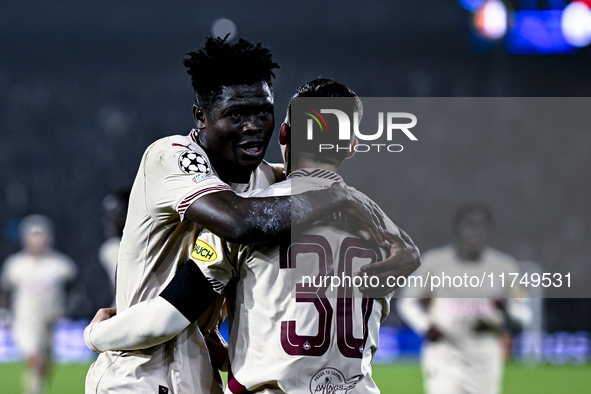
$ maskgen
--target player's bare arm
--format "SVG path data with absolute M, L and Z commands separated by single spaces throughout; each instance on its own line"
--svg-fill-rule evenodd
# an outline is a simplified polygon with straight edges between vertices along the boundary
M 185 216 L 189 219 L 198 223 L 220 237 L 234 243 L 247 244 L 269 241 L 279 236 L 288 234 L 293 226 L 297 227 L 313 221 L 323 216 L 328 212 L 344 208 L 355 212 L 355 216 L 371 229 L 380 243 L 383 243 L 383 225 L 384 221 L 375 203 L 360 193 L 352 189 L 332 188 L 324 190 L 308 192 L 297 196 L 256 198 L 243 198 L 230 191 L 224 191 L 204 196 L 193 203 L 186 212 Z
M 90 325 L 85 332 L 85 339 L 88 347 L 97 352 L 112 350 L 132 350 L 150 347 L 172 338 L 197 319 L 215 300 L 220 295 L 213 290 L 210 283 L 193 261 L 188 261 L 182 267 L 165 289 L 156 299 L 145 301 L 131 307 L 108 321 Z M 419 251 L 405 231 L 400 230 L 400 236 L 381 231 L 390 244 L 391 256 L 385 261 L 366 266 L 362 270 L 382 278 L 392 275 L 408 275 L 420 265 Z M 390 294 L 393 289 L 369 288 L 364 290 L 374 297 L 379 293 Z M 334 188 L 329 190 L 307 193 L 321 198 L 327 193 L 342 192 L 348 189 Z M 261 199 L 251 198 L 244 201 L 260 200 L 283 201 L 283 198 L 271 198 Z M 233 193 L 227 193 L 235 201 L 239 201 Z M 318 215 L 327 212 L 319 208 Z M 304 221 L 306 216 L 302 214 L 299 220 Z M 308 218 L 312 218 L 312 213 L 307 211 Z M 200 300 L 199 304 L 194 303 L 195 298 Z M 289 199 L 302 196 L 288 197 L 287 204 Z

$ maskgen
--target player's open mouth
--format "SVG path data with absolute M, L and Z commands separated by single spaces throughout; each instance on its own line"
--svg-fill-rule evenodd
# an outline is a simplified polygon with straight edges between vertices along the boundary
M 255 141 L 257 142 L 250 142 L 244 143 L 239 145 L 239 148 L 247 155 L 255 157 L 259 156 L 263 153 L 264 147 L 264 143 L 260 141 Z

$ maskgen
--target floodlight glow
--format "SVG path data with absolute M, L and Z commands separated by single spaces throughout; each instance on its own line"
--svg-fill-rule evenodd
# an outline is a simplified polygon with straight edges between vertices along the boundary
M 487 0 L 478 10 L 475 14 L 474 21 L 475 26 L 481 35 L 489 39 L 496 40 L 501 38 L 507 33 L 507 11 L 505 6 L 500 0 Z
M 562 13 L 561 24 L 562 31 L 565 41 L 569 44 L 576 47 L 583 47 L 589 45 L 591 42 L 591 11 L 585 3 L 578 1 L 576 1 L 569 4 Z
M 563 10 L 554 10 L 518 10 L 513 13 L 512 26 L 508 33 L 504 43 L 508 53 L 517 54 L 560 54 L 575 53 L 577 48 L 567 43 L 564 38 L 561 27 L 561 21 Z
M 231 41 L 236 34 L 237 28 L 235 24 L 231 19 L 222 18 L 215 21 L 212 26 L 212 32 L 214 37 L 219 37 L 224 38 L 228 35 L 227 41 Z

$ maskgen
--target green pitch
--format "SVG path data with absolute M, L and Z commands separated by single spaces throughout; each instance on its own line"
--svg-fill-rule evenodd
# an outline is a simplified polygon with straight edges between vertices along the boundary
M 91 363 L 87 364 L 54 364 L 52 370 L 49 394 L 83 394 L 85 377 Z M 15 394 L 21 393 L 22 381 L 22 374 L 24 370 L 24 365 L 17 363 L 0 363 L 0 393 Z
M 565 393 L 582 394 L 591 393 L 591 364 L 579 366 L 568 365 L 556 366 L 544 364 L 535 366 L 522 364 L 510 363 L 505 367 L 503 390 L 503 394 L 550 394 Z M 383 394 L 397 393 L 412 394 L 423 394 L 421 373 L 418 364 L 412 363 L 397 363 L 385 365 L 374 365 L 373 370 L 374 379 Z
M 576 366 L 569 365 L 559 366 L 544 365 L 530 366 L 521 364 L 509 363 L 505 369 L 504 389 L 503 394 L 551 394 L 562 393 L 591 394 L 591 364 Z M 374 365 L 374 377 L 383 394 L 397 393 L 410 394 L 422 394 L 422 386 L 420 370 L 417 364 L 411 363 L 395 363 L 397 364 L 379 365 Z M 84 390 L 84 379 L 90 364 L 59 364 L 54 366 L 49 394 L 82 394 Z M 22 368 L 22 364 L 7 363 L 0 365 L 0 393 L 20 394 Z

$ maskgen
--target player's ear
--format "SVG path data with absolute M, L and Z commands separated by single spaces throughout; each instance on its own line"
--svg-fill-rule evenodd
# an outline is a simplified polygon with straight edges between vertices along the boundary
M 290 126 L 285 123 L 284 122 L 281 126 L 279 136 L 279 141 L 280 145 L 286 145 L 289 143 L 290 133 L 291 131 Z
M 197 129 L 201 129 L 205 128 L 206 124 L 206 118 L 205 111 L 201 109 L 201 108 L 194 104 L 193 107 L 193 116 L 196 122 Z
M 355 137 L 350 147 L 350 149 L 348 153 L 347 154 L 346 159 L 350 158 L 351 157 L 355 154 L 356 150 L 355 150 L 358 144 L 358 141 Z

